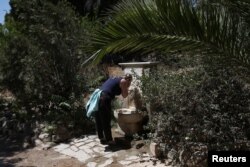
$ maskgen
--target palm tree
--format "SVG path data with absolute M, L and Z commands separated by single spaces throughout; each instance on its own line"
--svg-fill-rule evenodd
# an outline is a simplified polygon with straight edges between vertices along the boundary
M 116 5 L 111 13 L 114 18 L 107 24 L 105 28 L 95 34 L 92 48 L 95 53 L 89 59 L 96 63 L 100 61 L 106 54 L 111 54 L 123 52 L 127 52 L 131 53 L 139 51 L 143 53 L 158 52 L 174 52 L 179 50 L 187 52 L 198 52 L 209 55 L 222 56 L 231 62 L 235 62 L 250 68 L 249 47 L 249 21 L 250 3 L 245 0 L 231 1 L 233 0 L 222 0 L 213 2 L 206 0 L 196 2 L 189 0 L 126 0 Z M 232 5 L 236 5 L 238 10 L 235 15 L 232 11 Z

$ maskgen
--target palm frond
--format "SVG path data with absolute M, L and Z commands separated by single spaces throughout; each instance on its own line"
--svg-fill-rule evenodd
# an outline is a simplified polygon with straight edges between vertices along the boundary
M 190 38 L 178 36 L 163 35 L 151 34 L 145 34 L 141 35 L 128 36 L 125 38 L 121 38 L 120 40 L 116 39 L 114 42 L 110 42 L 107 46 L 102 48 L 101 52 L 95 54 L 97 55 L 94 62 L 96 63 L 101 60 L 106 53 L 116 53 L 124 51 L 128 51 L 132 53 L 139 51 L 141 51 L 142 54 L 146 54 L 154 51 L 169 52 L 179 50 L 187 51 L 192 50 L 196 50 L 201 48 L 205 48 L 205 45 L 201 42 Z M 98 41 L 95 42 L 98 43 Z M 99 44 L 102 45 L 102 43 Z
M 204 51 L 209 50 L 229 58 L 240 62 L 245 65 L 249 66 L 249 56 L 245 48 L 246 44 L 247 31 L 243 32 L 242 19 L 237 16 L 230 15 L 230 10 L 226 6 L 209 4 L 203 5 L 198 8 L 194 6 L 187 0 L 126 0 L 117 5 L 113 11 L 113 20 L 102 30 L 97 32 L 93 40 L 93 50 L 101 50 L 96 56 L 95 62 L 100 61 L 105 54 L 116 53 L 123 51 L 132 52 L 141 50 L 144 53 L 155 51 L 174 51 L 178 50 L 189 51 Z

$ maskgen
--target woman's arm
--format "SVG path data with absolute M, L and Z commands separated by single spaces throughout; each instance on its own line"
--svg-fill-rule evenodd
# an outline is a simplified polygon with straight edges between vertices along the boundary
M 126 98 L 128 95 L 128 89 L 130 85 L 131 82 L 124 79 L 122 79 L 120 83 L 121 93 L 123 98 Z

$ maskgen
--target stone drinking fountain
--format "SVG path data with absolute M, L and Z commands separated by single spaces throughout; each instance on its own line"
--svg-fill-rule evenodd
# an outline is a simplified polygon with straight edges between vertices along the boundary
M 137 76 L 141 77 L 143 75 L 148 75 L 149 73 L 150 68 L 151 68 L 159 63 L 155 62 L 133 62 L 129 63 L 119 63 L 119 64 L 122 68 L 124 73 L 127 74 L 127 73 L 132 74 L 133 78 L 133 79 L 129 88 L 129 93 L 128 97 L 121 100 L 122 106 L 122 108 L 119 108 L 114 111 L 114 115 L 117 120 L 118 126 L 117 131 L 122 134 L 124 134 L 130 136 L 134 134 L 143 130 L 143 120 L 146 115 L 148 115 L 144 113 L 150 112 L 148 114 L 151 115 L 150 113 L 152 111 L 142 112 L 141 113 L 143 104 L 142 99 L 142 92 L 140 86 L 140 81 Z

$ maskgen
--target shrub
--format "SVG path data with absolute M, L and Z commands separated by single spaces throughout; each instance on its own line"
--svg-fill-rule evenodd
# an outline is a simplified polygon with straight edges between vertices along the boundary
M 1 46 L 1 60 L 1 79 L 1 86 L 12 91 L 17 98 L 19 109 L 15 110 L 18 113 L 22 107 L 25 108 L 25 116 L 33 118 L 26 121 L 36 122 L 34 121 L 45 122 L 50 125 L 55 126 L 59 124 L 65 124 L 69 130 L 76 129 L 84 133 L 88 130 L 92 130 L 91 122 L 84 116 L 84 104 L 82 94 L 86 92 L 90 86 L 88 79 L 94 73 L 86 72 L 80 64 L 87 56 L 86 46 L 88 46 L 93 29 L 98 28 L 98 23 L 93 23 L 84 18 L 78 17 L 70 5 L 65 1 L 59 1 L 56 5 L 48 1 L 42 1 L 38 0 L 30 1 L 26 0 L 22 1 L 11 0 L 10 4 L 12 8 L 7 20 L 3 32 L 1 26 L 1 44 L 5 38 L 4 47 Z
M 213 75 L 210 75 L 201 68 L 188 72 L 185 70 L 180 74 L 177 72 L 173 73 L 162 69 L 151 73 L 150 77 L 144 77 L 142 81 L 143 89 L 146 100 L 154 106 L 152 120 L 147 128 L 151 128 L 151 136 L 153 140 L 160 144 L 165 157 L 172 149 L 178 150 L 180 155 L 181 149 L 193 143 L 202 143 L 207 146 L 209 150 L 250 150 L 249 144 L 250 106 L 250 90 L 249 85 L 242 80 L 227 69 L 221 70 Z M 179 155 L 175 158 L 180 161 Z

